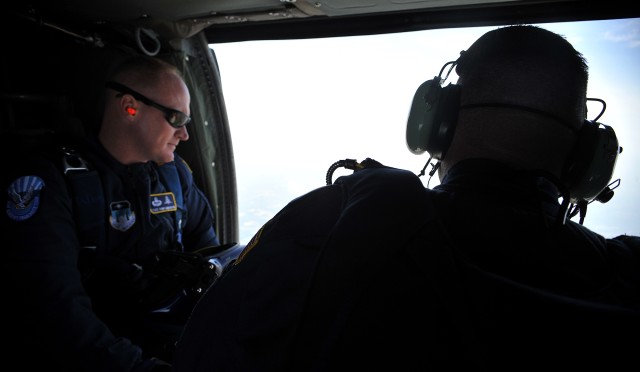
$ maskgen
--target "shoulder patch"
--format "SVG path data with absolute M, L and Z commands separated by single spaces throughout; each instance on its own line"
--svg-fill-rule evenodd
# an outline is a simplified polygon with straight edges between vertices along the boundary
M 23 176 L 13 181 L 7 189 L 8 198 L 6 208 L 7 217 L 15 221 L 22 221 L 30 218 L 37 212 L 40 200 L 40 193 L 45 185 L 44 181 L 39 177 L 35 176 Z
M 239 256 L 236 261 L 233 262 L 233 265 L 236 265 L 240 263 L 243 259 L 258 243 L 260 239 L 260 237 L 265 227 L 265 225 L 263 225 L 259 230 L 251 239 L 244 249 L 240 252 Z

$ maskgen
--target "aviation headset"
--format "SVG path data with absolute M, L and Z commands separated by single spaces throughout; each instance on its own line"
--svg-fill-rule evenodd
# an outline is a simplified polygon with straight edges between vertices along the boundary
M 445 156 L 454 134 L 460 105 L 461 86 L 454 84 L 442 85 L 458 61 L 450 61 L 443 66 L 438 76 L 421 84 L 414 95 L 407 124 L 406 137 L 407 146 L 412 153 L 421 154 L 427 151 L 433 159 L 442 160 Z M 618 154 L 622 151 L 614 131 L 611 127 L 594 121 L 586 120 L 578 133 L 578 140 L 564 168 L 564 173 L 560 182 L 569 190 L 569 198 L 572 204 L 588 202 L 595 199 L 605 203 L 614 195 L 607 185 L 612 177 Z M 442 79 L 443 72 L 448 65 L 451 65 L 446 76 Z M 519 107 L 526 110 L 540 112 L 532 108 Z

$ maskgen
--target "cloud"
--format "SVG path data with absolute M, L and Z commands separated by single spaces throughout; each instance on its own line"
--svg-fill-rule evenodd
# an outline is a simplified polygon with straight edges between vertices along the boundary
M 605 32 L 604 36 L 605 40 L 608 40 L 617 43 L 626 43 L 628 47 L 633 48 L 640 47 L 640 19 L 634 19 L 624 22 L 617 21 L 619 22 L 613 28 Z

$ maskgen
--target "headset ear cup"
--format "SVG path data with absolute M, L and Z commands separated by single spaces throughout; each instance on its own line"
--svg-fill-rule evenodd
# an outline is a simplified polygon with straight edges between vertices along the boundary
M 569 188 L 571 201 L 574 204 L 580 201 L 589 201 L 597 197 L 611 180 L 620 149 L 618 141 L 614 131 L 611 127 L 590 121 L 586 121 L 578 133 L 578 139 L 575 147 L 564 168 L 563 177 L 564 184 Z
M 460 98 L 460 86 L 452 84 L 442 87 L 438 82 L 440 78 L 436 78 L 425 82 L 417 89 L 413 99 L 407 123 L 406 140 L 409 150 L 415 154 L 422 154 L 425 150 L 435 159 L 442 160 L 450 144 L 454 133 L 458 115 Z

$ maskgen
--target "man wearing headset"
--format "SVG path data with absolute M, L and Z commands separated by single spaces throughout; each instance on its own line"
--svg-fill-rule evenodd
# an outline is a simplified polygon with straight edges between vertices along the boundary
M 418 112 L 410 115 L 407 138 L 411 151 L 430 151 L 439 162 L 440 185 L 427 190 L 414 174 L 367 161 L 352 174 L 294 200 L 258 231 L 234 265 L 213 285 L 197 305 L 178 344 L 174 364 L 175 371 L 215 371 L 456 370 L 525 370 L 602 368 L 621 370 L 635 365 L 640 329 L 640 238 L 629 235 L 608 239 L 570 220 L 572 203 L 585 210 L 584 199 L 599 197 L 609 181 L 619 149 L 613 131 L 584 121 L 588 75 L 585 59 L 561 36 L 534 26 L 519 25 L 495 29 L 482 36 L 457 60 L 458 86 L 441 88 L 439 80 L 418 95 Z M 596 193 L 590 182 L 603 176 Z M 433 120 L 411 119 L 413 115 L 427 116 Z M 605 159 L 588 160 L 594 152 Z
M 163 318 L 162 308 L 167 308 L 175 298 L 159 287 L 163 269 L 178 277 L 165 260 L 179 257 L 170 255 L 220 245 L 214 229 L 214 216 L 208 201 L 195 184 L 188 165 L 174 152 L 179 143 L 190 138 L 186 126 L 190 120 L 190 93 L 181 75 L 175 67 L 158 59 L 144 56 L 126 58 L 112 73 L 106 85 L 104 113 L 98 136 L 50 158 L 29 159 L 29 164 L 13 170 L 13 177 L 4 185 L 7 209 L 2 218 L 3 229 L 9 237 L 12 249 L 6 249 L 2 268 L 14 317 L 9 317 L 14 331 L 11 339 L 13 364 L 25 370 L 58 369 L 68 371 L 136 371 L 169 370 L 172 348 L 181 329 L 179 322 Z

